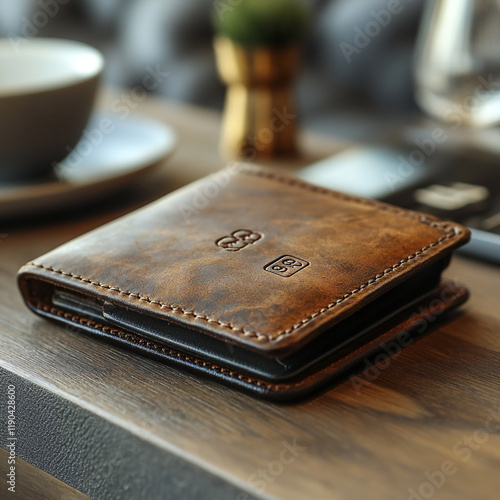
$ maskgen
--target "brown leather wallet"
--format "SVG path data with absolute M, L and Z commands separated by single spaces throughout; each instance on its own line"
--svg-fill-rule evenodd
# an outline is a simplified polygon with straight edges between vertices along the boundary
M 21 268 L 18 283 L 28 307 L 41 316 L 78 326 L 81 330 L 128 346 L 179 367 L 183 367 L 274 400 L 295 400 L 344 379 L 366 359 L 375 359 L 398 351 L 426 329 L 429 319 L 466 301 L 467 291 L 461 286 L 441 279 L 441 272 L 448 264 L 452 250 L 468 241 L 469 231 L 457 224 L 374 201 L 330 191 L 272 171 L 247 165 L 236 164 L 177 191 L 141 209 L 71 241 Z

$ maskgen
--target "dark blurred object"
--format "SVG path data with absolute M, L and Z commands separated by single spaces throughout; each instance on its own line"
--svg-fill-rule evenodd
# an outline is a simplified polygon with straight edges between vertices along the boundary
M 416 126 L 408 126 L 394 131 L 382 145 L 367 145 L 345 149 L 338 154 L 303 169 L 295 174 L 301 178 L 321 186 L 357 195 L 378 199 L 402 207 L 430 213 L 445 219 L 456 221 L 472 229 L 472 239 L 459 251 L 491 262 L 500 263 L 500 180 L 497 148 L 487 149 L 483 135 L 483 144 L 470 138 L 469 144 L 458 132 L 447 129 L 436 129 L 436 123 L 428 121 Z M 434 143 L 431 150 L 431 138 L 438 130 L 443 131 L 443 140 L 439 143 Z

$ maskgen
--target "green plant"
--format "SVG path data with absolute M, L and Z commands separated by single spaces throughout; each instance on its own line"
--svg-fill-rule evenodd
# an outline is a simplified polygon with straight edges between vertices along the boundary
M 213 24 L 219 35 L 226 37 L 239 44 L 250 46 L 264 45 L 281 46 L 296 43 L 304 34 L 308 22 L 309 12 L 302 1 L 298 0 L 241 0 L 235 5 L 234 0 L 230 3 L 226 0 L 219 0 L 215 4 L 215 12 L 213 18 Z

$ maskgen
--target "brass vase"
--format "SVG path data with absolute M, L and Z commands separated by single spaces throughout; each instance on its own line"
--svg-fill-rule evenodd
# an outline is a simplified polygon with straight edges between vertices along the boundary
M 214 43 L 217 67 L 221 79 L 228 85 L 224 109 L 221 136 L 221 150 L 225 155 L 250 161 L 256 158 L 292 155 L 297 154 L 297 117 L 292 92 L 292 84 L 298 70 L 298 48 L 294 46 L 280 48 L 260 47 L 251 48 L 238 45 L 227 38 L 216 37 Z

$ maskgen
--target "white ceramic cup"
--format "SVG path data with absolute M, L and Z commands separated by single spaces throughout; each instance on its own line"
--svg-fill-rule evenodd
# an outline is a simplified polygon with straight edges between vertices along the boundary
M 51 170 L 53 164 L 62 160 L 78 142 L 91 114 L 99 81 L 104 65 L 104 59 L 100 52 L 90 46 L 69 40 L 40 38 L 26 39 L 2 38 L 0 42 L 0 180 L 11 180 L 43 175 Z

